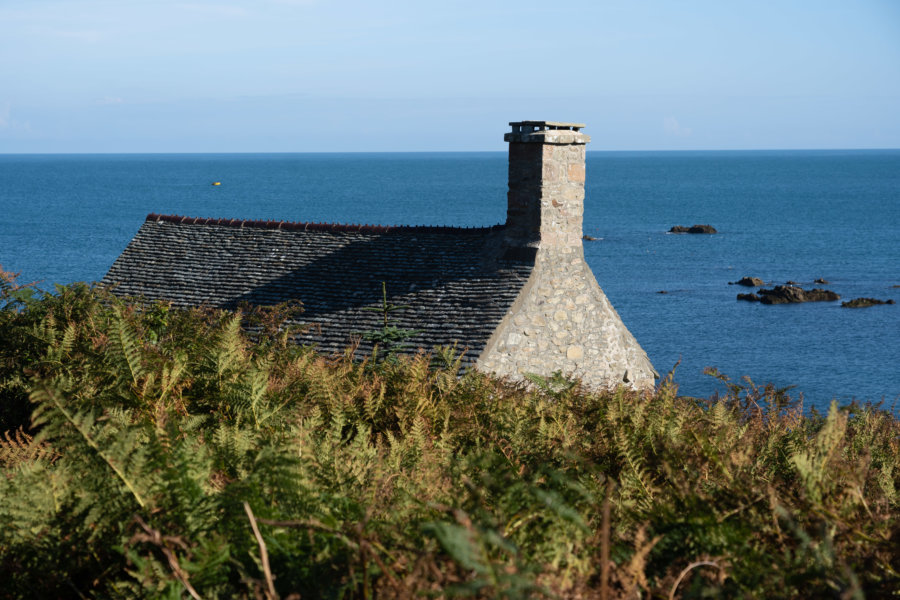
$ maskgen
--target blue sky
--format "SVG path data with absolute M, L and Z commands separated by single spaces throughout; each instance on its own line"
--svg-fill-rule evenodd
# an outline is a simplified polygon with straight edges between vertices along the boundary
M 144 0 L 0 0 L 0 152 L 188 152 L 502 150 L 506 122 L 530 118 L 587 122 L 594 150 L 846 148 L 900 148 L 900 2 L 893 0 L 539 1 L 398 1 L 256 0 L 252 2 Z

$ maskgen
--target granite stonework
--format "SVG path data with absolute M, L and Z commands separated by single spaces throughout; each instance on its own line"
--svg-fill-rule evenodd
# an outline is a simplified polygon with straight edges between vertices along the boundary
M 168 302 L 176 306 L 207 306 L 235 311 L 245 302 L 256 306 L 299 301 L 304 309 L 294 322 L 306 327 L 294 340 L 325 353 L 339 353 L 352 346 L 362 356 L 373 349 L 361 334 L 381 328 L 382 285 L 394 309 L 390 315 L 392 324 L 411 333 L 402 354 L 452 345 L 463 351 L 463 364 L 521 381 L 528 372 L 546 376 L 560 371 L 596 388 L 652 388 L 656 374 L 648 359 L 608 301 L 585 262 L 582 245 L 586 137 L 578 124 L 537 121 L 511 123 L 507 223 L 484 228 L 377 226 L 212 219 L 151 214 L 102 281 L 118 295 Z
M 585 169 L 585 146 L 591 139 L 581 132 L 581 124 L 531 121 L 512 123 L 513 131 L 504 137 L 510 143 L 508 209 L 505 243 L 512 247 L 536 249 L 535 262 L 528 280 L 511 308 L 487 343 L 477 363 L 479 368 L 513 378 L 521 378 L 527 373 L 548 374 L 558 371 L 581 380 L 591 387 L 612 388 L 623 385 L 636 389 L 652 389 L 658 376 L 646 354 L 628 330 L 606 297 L 585 261 L 582 247 Z

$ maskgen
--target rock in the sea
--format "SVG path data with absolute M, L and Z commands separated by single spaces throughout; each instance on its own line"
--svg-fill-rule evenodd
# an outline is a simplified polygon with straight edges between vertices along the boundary
M 858 298 L 848 301 L 842 302 L 841 306 L 849 308 L 860 308 L 886 304 L 888 305 L 896 303 L 893 299 L 886 300 L 882 300 L 871 298 L 861 297 L 863 298 Z
M 794 285 L 799 285 L 798 282 L 791 280 L 789 280 L 785 282 L 785 285 L 796 286 Z
M 818 278 L 814 280 L 814 283 L 818 284 L 827 285 L 831 283 L 827 280 L 823 278 Z
M 718 231 L 710 225 L 700 225 L 696 224 L 690 227 L 682 226 L 674 226 L 668 231 L 671 233 L 680 233 L 703 234 L 714 234 Z
M 790 286 L 775 286 L 774 290 L 764 289 L 757 290 L 762 304 L 773 304 L 796 303 L 826 301 L 836 301 L 841 297 L 833 291 L 816 288 L 808 291 L 798 287 Z
M 656 293 L 658 294 L 668 294 L 668 291 L 664 290 L 661 290 Z
M 760 297 L 752 293 L 746 294 L 737 294 L 737 300 L 740 300 L 752 302 L 760 302 Z
M 815 288 L 805 292 L 806 297 L 806 301 L 835 301 L 840 299 L 839 295 L 833 291 L 819 288 Z
M 765 284 L 762 280 L 756 277 L 744 277 L 736 282 L 732 282 L 738 285 L 749 287 L 759 287 Z
M 584 234 L 583 236 L 583 240 L 588 241 L 595 241 L 598 239 L 595 237 L 590 235 Z

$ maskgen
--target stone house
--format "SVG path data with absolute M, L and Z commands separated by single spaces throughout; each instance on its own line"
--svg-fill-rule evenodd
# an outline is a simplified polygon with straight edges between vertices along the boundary
M 392 325 L 412 331 L 407 352 L 453 344 L 465 352 L 465 365 L 520 380 L 526 372 L 546 375 L 560 371 L 598 389 L 623 385 L 637 389 L 651 389 L 657 376 L 648 358 L 607 299 L 584 259 L 582 243 L 586 145 L 590 140 L 580 124 L 539 121 L 510 123 L 508 212 L 506 224 L 477 228 L 350 225 L 196 218 L 151 214 L 101 282 L 120 295 L 168 301 L 177 306 L 208 306 L 233 309 L 245 302 L 260 305 L 299 300 L 304 308 L 299 321 L 309 327 L 295 341 L 314 345 L 324 353 L 340 352 L 353 343 L 360 343 L 359 352 L 371 350 L 360 334 L 383 326 L 383 314 L 371 309 L 382 305 L 383 285 L 390 304 L 403 307 L 390 313 Z

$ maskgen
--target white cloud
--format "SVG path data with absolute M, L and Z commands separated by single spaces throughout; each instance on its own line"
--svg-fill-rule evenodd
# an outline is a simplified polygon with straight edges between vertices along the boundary
M 230 4 L 215 2 L 192 1 L 194 2 L 180 2 L 174 5 L 178 9 L 212 18 L 218 17 L 223 18 L 243 18 L 251 15 L 251 12 L 256 12 L 236 4 Z M 270 4 L 275 4 L 285 6 L 293 6 L 300 7 L 311 6 L 317 4 L 318 0 L 266 0 Z
M 91 44 L 96 43 L 101 40 L 101 33 L 95 30 L 71 30 L 45 29 L 37 33 L 43 33 L 49 36 L 78 42 Z
M 29 121 L 22 122 L 11 117 L 12 110 L 10 101 L 4 103 L 0 103 L 0 131 L 30 131 L 31 129 Z
M 201 14 L 210 17 L 244 17 L 248 15 L 249 11 L 242 7 L 216 4 L 195 3 L 181 3 L 176 5 L 176 8 Z
M 112 105 L 121 104 L 125 101 L 120 97 L 115 97 L 107 96 L 102 98 L 95 101 L 95 104 L 100 105 Z
M 692 135 L 692 129 L 681 125 L 675 117 L 666 117 L 663 121 L 663 129 L 667 134 L 680 137 L 686 137 Z

